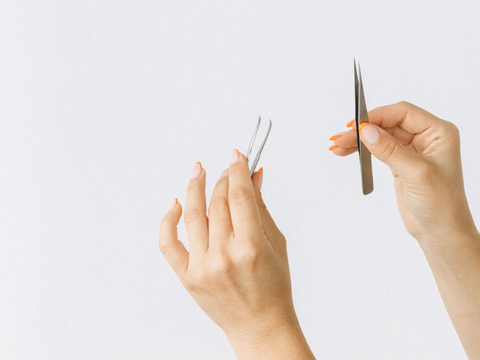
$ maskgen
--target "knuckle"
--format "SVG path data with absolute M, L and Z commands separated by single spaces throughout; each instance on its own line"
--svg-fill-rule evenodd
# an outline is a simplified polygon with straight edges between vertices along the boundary
M 252 195 L 248 188 L 244 186 L 239 186 L 232 189 L 231 188 L 230 195 L 230 199 L 236 203 L 239 204 L 243 203 L 251 199 Z
M 199 288 L 199 283 L 197 279 L 195 278 L 190 277 L 190 278 L 184 280 L 183 284 L 186 290 L 191 293 L 196 292 Z
M 257 246 L 251 245 L 247 245 L 249 246 L 244 246 L 240 257 L 242 262 L 242 263 L 246 263 L 252 265 L 253 265 L 257 264 L 260 260 L 262 253 L 261 248 L 260 250 Z
M 165 255 L 167 255 L 169 252 L 171 248 L 169 245 L 161 241 L 159 241 L 159 250 Z
M 392 157 L 395 153 L 399 151 L 399 147 L 395 141 L 385 141 L 384 146 L 380 149 L 379 156 L 380 158 L 384 159 L 388 159 Z
M 220 257 L 211 263 L 211 267 L 210 271 L 211 271 L 213 277 L 216 278 L 220 276 L 225 276 L 231 274 L 234 268 L 234 266 L 232 262 L 229 258 L 224 257 Z
M 209 205 L 209 213 L 213 211 L 214 212 L 220 212 L 225 211 L 228 207 L 228 202 L 223 198 L 215 198 L 217 199 L 212 199 Z
M 445 125 L 444 130 L 446 134 L 446 135 L 450 136 L 454 139 L 459 139 L 460 137 L 460 133 L 459 129 L 454 123 L 447 121 L 445 121 Z
M 267 210 L 267 207 L 263 199 L 264 198 L 259 198 L 257 201 L 258 207 L 263 210 Z
M 278 238 L 279 238 L 279 242 L 284 245 L 286 246 L 287 240 L 286 242 L 286 238 L 283 234 L 283 233 L 280 232 Z
M 203 288 L 209 283 L 209 277 L 207 272 L 204 267 L 197 267 L 194 272 L 190 273 L 188 277 L 184 278 L 183 284 L 187 291 L 191 293 L 198 292 Z
M 405 101 L 404 100 L 399 102 L 398 101 L 398 105 L 402 106 L 406 108 L 410 108 L 413 107 L 413 104 L 409 103 L 411 102 Z
M 199 220 L 203 217 L 203 213 L 200 209 L 196 209 L 195 208 L 191 209 L 185 210 L 184 219 L 184 223 L 186 224 L 190 224 L 195 222 Z

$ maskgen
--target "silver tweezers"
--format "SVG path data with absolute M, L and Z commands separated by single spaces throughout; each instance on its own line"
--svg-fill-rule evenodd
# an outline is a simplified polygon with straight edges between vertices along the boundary
M 358 77 L 357 74 L 357 65 L 355 59 L 354 60 L 355 93 L 355 116 L 357 140 L 358 149 L 360 161 L 363 194 L 366 195 L 370 194 L 373 190 L 373 179 L 371 159 L 371 154 L 370 152 L 360 139 L 359 128 L 360 124 L 364 122 L 369 122 L 368 114 L 364 94 L 363 85 L 360 67 L 358 63 Z
M 262 152 L 269 135 L 271 130 L 272 125 L 272 121 L 269 118 L 269 126 L 267 132 L 263 141 L 256 155 L 250 168 L 250 176 L 252 176 L 255 170 L 260 158 Z M 247 161 L 249 160 L 256 137 L 258 131 L 261 123 L 261 118 L 259 115 L 259 117 L 256 128 L 254 132 L 247 151 L 246 153 L 246 157 Z

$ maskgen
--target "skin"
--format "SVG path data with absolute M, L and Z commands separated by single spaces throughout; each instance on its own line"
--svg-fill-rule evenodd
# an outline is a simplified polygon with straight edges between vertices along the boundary
M 160 249 L 186 289 L 205 312 L 225 333 L 239 359 L 314 359 L 299 325 L 293 305 L 285 237 L 280 232 L 265 206 L 261 193 L 262 172 L 255 173 L 250 179 L 246 158 L 235 150 L 228 172 L 218 180 L 207 211 L 205 192 L 206 171 L 202 168 L 188 185 L 184 218 L 189 244 L 189 252 L 178 238 L 177 229 L 182 213 L 182 206 L 177 202 L 161 221 L 159 243 Z M 418 242 L 431 268 L 441 295 L 454 326 L 470 359 L 480 359 L 480 238 L 469 209 L 464 189 L 461 164 L 459 132 L 455 126 L 411 104 L 404 102 L 378 108 L 369 112 L 370 125 L 360 126 L 361 139 L 373 155 L 390 167 L 393 176 L 399 211 L 407 230 Z M 357 152 L 356 131 L 352 129 L 330 138 L 336 143 L 331 149 L 335 155 L 344 156 Z
M 360 129 L 362 141 L 374 156 L 389 166 L 393 175 L 398 208 L 406 229 L 418 242 L 426 257 L 449 315 L 465 350 L 470 359 L 480 359 L 480 236 L 473 221 L 466 198 L 462 173 L 459 132 L 456 126 L 435 116 L 420 108 L 405 102 L 377 108 L 369 112 L 370 125 L 361 125 Z M 356 140 L 356 130 L 352 129 L 334 140 L 336 147 L 332 150 L 336 155 L 345 156 L 357 151 Z M 378 141 L 371 145 L 364 136 L 374 134 Z
M 260 190 L 262 176 L 257 172 L 250 178 L 246 157 L 234 150 L 231 164 L 227 176 L 220 177 L 214 189 L 207 213 L 206 208 L 205 188 L 206 172 L 202 168 L 199 176 L 191 180 L 188 186 L 184 218 L 189 244 L 188 253 L 177 235 L 177 225 L 182 214 L 182 206 L 178 204 L 162 218 L 160 229 L 160 249 L 187 290 L 206 314 L 224 331 L 239 359 L 314 359 L 302 332 L 294 310 L 285 238 L 276 225 L 263 202 Z

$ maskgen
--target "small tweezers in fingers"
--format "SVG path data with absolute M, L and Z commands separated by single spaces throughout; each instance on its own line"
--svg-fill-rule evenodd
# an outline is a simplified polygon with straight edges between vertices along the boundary
M 272 125 L 272 121 L 270 120 L 269 119 L 269 124 L 267 132 L 263 141 L 261 144 L 256 156 L 251 165 L 250 170 L 250 176 L 252 176 L 255 170 L 260 158 L 262 152 L 269 135 L 271 130 Z M 252 152 L 252 150 L 256 137 L 258 131 L 261 123 L 261 117 L 259 116 L 258 122 L 256 128 L 254 132 L 247 151 L 246 154 L 247 161 L 249 160 Z
M 370 194 L 374 190 L 371 158 L 371 153 L 363 143 L 360 138 L 359 128 L 361 123 L 365 122 L 369 122 L 363 87 L 362 75 L 361 74 L 360 66 L 358 63 L 358 75 L 357 72 L 357 64 L 354 58 L 354 71 L 355 93 L 355 118 L 356 124 L 357 142 L 361 169 L 362 189 L 364 195 Z

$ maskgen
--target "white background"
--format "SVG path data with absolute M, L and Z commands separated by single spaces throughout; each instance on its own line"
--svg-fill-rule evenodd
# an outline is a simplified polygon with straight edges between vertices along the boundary
M 0 1 L 0 359 L 235 359 L 224 334 L 207 318 L 185 291 L 157 249 L 158 222 L 176 196 L 183 203 L 192 164 L 201 160 L 207 172 L 207 195 L 227 163 L 233 147 L 245 151 L 259 115 L 273 120 L 273 129 L 259 165 L 265 168 L 263 190 L 266 203 L 288 241 L 295 303 L 304 332 L 318 359 L 466 359 L 464 352 L 445 311 L 428 266 L 418 245 L 405 231 L 396 208 L 391 175 L 388 168 L 374 159 L 375 192 L 366 197 L 361 194 L 358 155 L 338 159 L 328 151 L 330 136 L 342 130 L 353 115 L 353 56 L 361 62 L 368 108 L 408 100 L 460 127 L 467 195 L 475 218 L 480 219 L 478 143 L 480 95 L 480 3 L 476 1 L 234 1 L 51 1 Z M 179 235 L 186 240 L 182 224 Z

